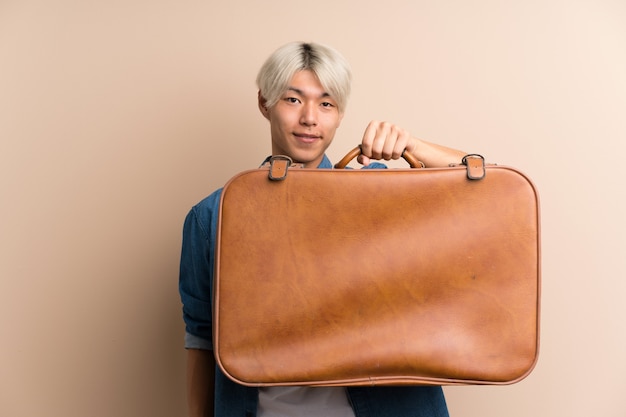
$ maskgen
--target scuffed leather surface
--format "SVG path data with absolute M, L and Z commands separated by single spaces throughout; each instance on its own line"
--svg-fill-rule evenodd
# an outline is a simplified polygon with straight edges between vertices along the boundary
M 538 357 L 539 335 L 540 262 L 538 197 L 532 182 L 516 169 L 489 165 L 485 178 L 478 181 L 467 180 L 465 167 L 379 170 L 290 170 L 285 181 L 269 182 L 267 168 L 237 174 L 223 189 L 220 213 L 214 289 L 214 341 L 216 358 L 224 373 L 237 382 L 247 385 L 504 384 L 519 381 L 531 371 Z

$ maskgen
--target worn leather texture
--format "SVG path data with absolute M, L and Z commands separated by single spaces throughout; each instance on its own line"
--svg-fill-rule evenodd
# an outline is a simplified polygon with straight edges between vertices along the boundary
M 214 348 L 218 364 L 226 375 L 238 383 L 251 386 L 296 385 L 511 384 L 529 375 L 538 358 L 539 338 L 540 274 L 539 203 L 534 184 L 518 170 L 502 166 L 487 166 L 482 180 L 469 180 L 465 166 L 443 168 L 368 170 L 289 169 L 282 181 L 269 180 L 267 167 L 239 173 L 223 189 L 219 218 L 214 283 Z

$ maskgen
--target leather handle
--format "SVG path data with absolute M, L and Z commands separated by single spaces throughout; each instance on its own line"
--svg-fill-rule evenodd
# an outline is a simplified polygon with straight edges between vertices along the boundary
M 359 156 L 362 152 L 361 145 L 359 145 L 346 154 L 339 162 L 334 165 L 334 168 L 338 169 L 342 169 L 346 167 L 350 161 Z M 407 162 L 411 168 L 424 168 L 424 164 L 409 153 L 403 150 L 402 156 Z

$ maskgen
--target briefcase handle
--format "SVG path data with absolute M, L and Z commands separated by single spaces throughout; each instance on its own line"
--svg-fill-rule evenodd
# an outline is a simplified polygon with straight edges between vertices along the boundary
M 334 168 L 339 169 L 345 168 L 350 161 L 359 156 L 362 152 L 361 145 L 359 145 L 353 149 L 337 163 L 334 166 Z M 411 154 L 405 151 L 402 152 L 402 156 L 407 162 L 411 168 L 423 168 L 426 166 Z

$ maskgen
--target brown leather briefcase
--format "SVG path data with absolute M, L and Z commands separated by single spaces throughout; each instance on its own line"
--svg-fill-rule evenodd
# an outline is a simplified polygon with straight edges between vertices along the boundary
M 214 280 L 214 355 L 223 372 L 237 383 L 252 386 L 293 385 L 511 384 L 529 375 L 538 358 L 540 263 L 538 194 L 531 180 L 514 168 L 484 164 L 482 157 L 469 155 L 457 167 L 413 169 L 308 169 L 293 167 L 287 157 L 272 157 L 269 166 L 236 174 L 222 190 Z M 358 152 L 358 148 L 341 161 L 343 165 Z

